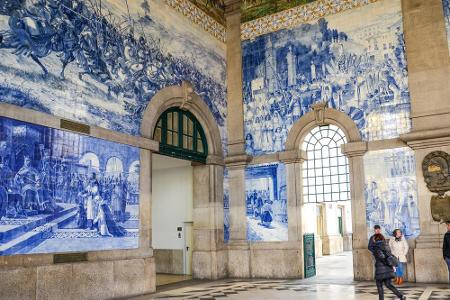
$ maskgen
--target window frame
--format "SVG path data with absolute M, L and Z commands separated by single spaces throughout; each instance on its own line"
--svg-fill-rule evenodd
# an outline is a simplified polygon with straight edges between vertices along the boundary
M 178 108 L 171 108 L 162 113 L 157 122 L 152 137 L 160 143 L 159 148 L 160 153 L 173 157 L 188 160 L 204 163 L 206 163 L 206 159 L 208 154 L 208 147 L 205 134 L 201 125 L 194 115 L 188 111 L 183 110 L 177 107 Z M 173 122 L 171 130 L 168 127 L 168 114 L 177 115 L 177 130 L 174 129 Z M 189 142 L 187 142 L 187 148 L 183 147 L 183 140 L 185 136 L 187 139 L 192 138 L 192 149 L 188 149 Z M 176 143 L 172 140 L 172 145 L 167 142 L 168 134 L 177 134 Z M 189 132 L 189 121 L 191 121 L 193 125 L 192 132 L 192 136 Z M 203 147 L 203 151 L 198 151 L 199 143 L 200 140 Z M 183 122 L 186 118 L 186 133 L 184 130 Z M 156 133 L 159 129 L 161 134 L 157 140 Z M 172 123 L 174 119 L 172 116 Z
M 344 132 L 338 126 L 329 124 L 315 127 L 307 134 L 302 144 L 302 149 L 306 151 L 308 157 L 303 166 L 303 187 L 304 203 L 317 203 L 332 202 L 351 201 L 349 173 L 349 165 L 347 157 L 341 151 L 340 146 L 347 142 Z

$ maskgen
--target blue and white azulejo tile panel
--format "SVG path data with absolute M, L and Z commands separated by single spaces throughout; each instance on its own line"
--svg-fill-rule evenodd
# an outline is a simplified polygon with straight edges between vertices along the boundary
M 0 255 L 72 252 L 137 248 L 139 243 L 139 185 L 140 153 L 138 148 L 65 131 L 0 117 Z
M 138 136 L 143 112 L 152 97 L 160 90 L 168 86 L 181 84 L 183 80 L 189 81 L 211 110 L 220 128 L 222 139 L 226 139 L 226 101 L 225 46 L 172 8 L 157 0 L 138 0 L 134 1 L 120 0 L 96 0 L 34 1 L 10 0 L 0 2 L 0 101 L 49 113 L 61 117 Z
M 279 163 L 267 164 L 251 166 L 247 167 L 245 171 L 246 212 L 247 216 L 247 240 L 252 241 L 262 241 L 266 242 L 277 241 L 288 241 L 288 235 L 287 197 L 286 180 L 286 168 L 284 164 Z
M 244 41 L 243 48 L 244 113 L 246 148 L 248 154 L 257 155 L 282 151 L 290 128 L 300 117 L 310 111 L 313 103 L 327 101 L 329 106 L 346 113 L 356 123 L 364 140 L 376 140 L 394 138 L 410 130 L 410 102 L 404 44 L 401 6 L 401 0 L 383 0 L 307 23 L 301 24 L 291 29 L 285 29 Z
M 393 149 L 367 152 L 364 157 L 366 210 L 368 231 L 368 236 L 373 235 L 373 226 L 378 224 L 382 227 L 384 235 L 391 236 L 394 229 L 401 229 L 407 239 L 415 238 L 420 234 L 416 174 L 416 164 L 414 151 L 408 148 L 398 148 Z
M 450 53 L 450 1 L 448 0 L 441 0 L 443 1 L 443 5 L 445 22 L 447 33 L 448 42 L 449 48 L 449 55 Z

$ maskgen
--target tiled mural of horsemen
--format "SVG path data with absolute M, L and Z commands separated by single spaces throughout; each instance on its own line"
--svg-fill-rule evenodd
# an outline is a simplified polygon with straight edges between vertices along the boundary
M 110 142 L 81 135 L 0 117 L 0 255 L 95 250 L 137 247 L 139 232 L 139 149 L 129 146 Z M 118 239 L 117 242 L 105 241 L 104 238 Z
M 152 1 L 145 1 L 146 5 L 141 5 L 142 1 L 56 0 L 9 0 L 0 2 L 0 69 L 8 79 L 0 84 L 0 93 L 3 101 L 51 113 L 87 123 L 100 126 L 138 136 L 142 114 L 149 101 L 157 92 L 165 87 L 180 84 L 184 80 L 191 82 L 196 92 L 201 95 L 221 127 L 225 128 L 226 107 L 224 61 L 213 51 L 201 55 L 203 62 L 194 62 L 192 57 L 184 58 L 175 56 L 167 52 L 159 36 L 153 36 L 162 28 L 153 28 L 157 24 L 151 19 Z M 217 71 L 209 66 L 199 69 L 209 59 L 220 65 Z M 80 103 L 75 113 L 69 103 L 75 97 Z M 182 46 L 187 47 L 196 42 L 190 41 Z M 17 81 L 24 81 L 22 85 L 17 85 Z M 195 47 L 196 52 L 202 47 Z M 45 86 L 44 90 L 36 87 Z

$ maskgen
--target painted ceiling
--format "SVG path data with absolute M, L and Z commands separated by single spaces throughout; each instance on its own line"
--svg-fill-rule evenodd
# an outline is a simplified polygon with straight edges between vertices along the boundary
M 246 0 L 242 0 L 242 21 L 243 23 L 269 15 L 285 10 L 315 1 L 317 0 Z M 188 0 L 224 26 L 225 23 L 225 18 L 224 14 L 225 10 L 225 0 Z

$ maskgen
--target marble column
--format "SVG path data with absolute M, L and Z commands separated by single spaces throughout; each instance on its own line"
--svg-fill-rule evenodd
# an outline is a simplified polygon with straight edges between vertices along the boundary
M 352 142 L 342 146 L 342 152 L 348 157 L 350 172 L 350 179 L 352 214 L 353 237 L 352 241 L 353 247 L 353 259 L 354 279 L 359 281 L 372 280 L 374 274 L 372 256 L 368 248 L 368 237 L 366 217 L 366 202 L 364 190 L 365 183 L 364 164 L 363 156 L 367 152 L 368 148 L 367 142 Z

